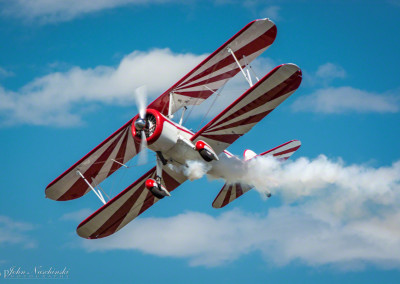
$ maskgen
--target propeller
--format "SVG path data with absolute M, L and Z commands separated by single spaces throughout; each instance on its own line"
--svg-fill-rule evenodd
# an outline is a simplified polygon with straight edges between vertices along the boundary
M 146 118 L 147 96 L 147 90 L 146 86 L 140 86 L 142 87 L 138 87 L 135 91 L 135 95 L 137 107 L 138 107 L 139 117 L 135 122 L 134 126 L 137 131 L 140 131 L 141 135 L 141 140 L 140 151 L 138 159 L 138 165 L 142 165 L 146 163 L 147 163 L 147 143 L 145 131 L 146 125 L 147 123 Z
M 140 86 L 135 90 L 136 96 L 136 103 L 139 111 L 139 115 L 141 119 L 145 119 L 145 116 L 147 104 L 147 87 L 145 86 Z

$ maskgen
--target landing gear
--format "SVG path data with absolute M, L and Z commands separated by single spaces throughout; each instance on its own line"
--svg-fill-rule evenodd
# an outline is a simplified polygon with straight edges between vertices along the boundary
M 158 151 L 156 152 L 157 156 L 157 160 L 160 160 L 162 164 L 163 165 L 167 165 L 168 162 L 165 158 L 161 152 L 162 151 Z
M 162 182 L 162 167 L 167 164 L 167 160 L 164 157 L 161 152 L 157 152 L 156 174 L 156 178 L 155 179 L 149 178 L 151 179 L 146 180 L 145 185 L 146 188 L 156 197 L 160 199 L 164 198 L 166 196 L 171 196 L 171 195 L 166 188 L 162 185 L 161 180 Z
M 158 180 L 161 181 L 160 177 L 156 177 L 157 180 L 152 179 L 151 178 L 146 180 L 145 185 L 146 188 L 156 197 L 160 199 L 164 198 L 166 196 L 171 196 L 170 194 L 167 190 L 161 183 L 161 182 L 156 181 Z
M 205 142 L 201 140 L 198 140 L 195 145 L 195 149 L 199 152 L 200 156 L 207 162 L 212 162 L 210 161 L 217 160 L 218 162 L 219 158 L 218 157 L 212 148 Z

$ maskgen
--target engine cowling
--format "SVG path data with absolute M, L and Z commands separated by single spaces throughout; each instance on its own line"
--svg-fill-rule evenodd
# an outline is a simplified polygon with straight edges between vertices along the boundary
M 178 137 L 178 129 L 174 122 L 173 122 L 156 110 L 152 109 L 147 109 L 144 118 L 140 118 L 138 114 L 133 120 L 131 130 L 134 139 L 139 143 L 141 142 L 143 135 L 143 131 L 146 138 L 147 144 L 150 149 L 154 151 L 166 151 L 173 147 L 177 143 Z

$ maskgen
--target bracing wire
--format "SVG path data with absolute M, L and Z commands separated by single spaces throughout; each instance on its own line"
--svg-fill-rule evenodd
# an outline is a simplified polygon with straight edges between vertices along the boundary
M 196 132 L 201 129 L 201 127 L 205 119 L 208 115 L 210 111 L 213 107 L 218 98 L 221 96 L 221 93 L 225 86 L 225 83 L 218 91 L 213 94 L 215 95 L 213 100 L 204 116 L 202 118 L 198 126 L 198 127 L 195 132 Z

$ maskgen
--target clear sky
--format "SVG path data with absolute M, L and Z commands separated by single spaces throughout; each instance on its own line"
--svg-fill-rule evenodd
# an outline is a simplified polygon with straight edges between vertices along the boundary
M 0 282 L 5 282 L 4 273 L 14 267 L 30 272 L 36 269 L 68 269 L 70 283 L 397 283 L 400 277 L 400 83 L 399 79 L 400 47 L 400 4 L 398 0 L 374 1 L 287 1 L 230 0 L 190 1 L 158 0 L 48 1 L 0 0 L 0 156 L 2 161 L 0 179 Z M 303 70 L 303 81 L 298 91 L 248 133 L 228 149 L 239 156 L 248 148 L 260 153 L 292 139 L 302 140 L 302 146 L 285 165 L 264 174 L 271 179 L 272 198 L 265 201 L 255 189 L 221 210 L 210 206 L 224 182 L 203 179 L 183 184 L 171 197 L 158 203 L 114 236 L 100 241 L 82 240 L 75 232 L 76 226 L 102 204 L 92 193 L 71 202 L 60 202 L 44 199 L 45 186 L 138 112 L 133 90 L 146 84 L 151 99 L 156 98 L 250 21 L 267 17 L 272 19 L 279 29 L 276 41 L 253 65 L 260 77 L 281 63 L 296 63 Z M 129 170 L 121 170 L 103 184 L 103 189 L 113 197 L 154 165 L 135 166 L 137 161 L 133 159 Z M 237 77 L 224 91 L 202 126 L 244 90 L 243 78 Z M 207 108 L 203 106 L 193 110 L 187 127 L 197 130 Z

